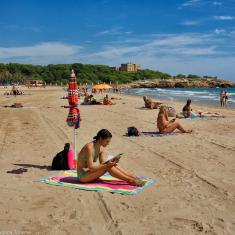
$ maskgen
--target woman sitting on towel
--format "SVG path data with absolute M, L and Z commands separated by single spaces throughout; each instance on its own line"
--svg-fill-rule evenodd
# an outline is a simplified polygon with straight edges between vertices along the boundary
M 112 101 L 110 100 L 109 99 L 108 95 L 106 95 L 103 100 L 103 104 L 106 105 L 113 105 Z
M 170 133 L 174 131 L 176 129 L 180 130 L 183 133 L 190 133 L 193 131 L 191 130 L 185 130 L 179 123 L 174 120 L 176 120 L 175 118 L 169 121 L 168 115 L 167 112 L 167 107 L 165 106 L 161 106 L 160 109 L 157 120 L 157 126 L 159 130 L 160 133 Z
M 114 177 L 127 182 L 133 185 L 138 186 L 142 186 L 146 183 L 138 179 L 117 165 L 119 160 L 116 159 L 112 161 L 105 163 L 104 154 L 104 150 L 106 146 L 110 143 L 112 135 L 107 129 L 103 129 L 98 132 L 93 141 L 87 144 L 83 147 L 78 155 L 77 168 L 77 179 L 81 182 L 86 183 L 94 181 L 103 175 L 107 172 Z

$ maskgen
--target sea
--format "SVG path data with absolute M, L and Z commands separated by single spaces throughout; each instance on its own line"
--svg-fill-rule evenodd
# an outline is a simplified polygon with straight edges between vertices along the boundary
M 163 88 L 134 88 L 132 89 L 126 89 L 122 90 L 122 93 L 130 95 L 143 96 L 147 96 L 157 100 L 158 100 L 181 101 L 186 102 L 187 99 L 191 99 L 193 104 L 194 103 L 205 104 L 215 106 L 220 106 L 220 104 L 219 100 L 221 90 L 227 91 L 229 97 L 227 106 L 231 108 L 235 108 L 235 88 Z

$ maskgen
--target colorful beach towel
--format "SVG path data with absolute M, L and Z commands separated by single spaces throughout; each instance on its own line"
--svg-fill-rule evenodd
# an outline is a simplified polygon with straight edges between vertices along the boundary
M 224 118 L 224 116 L 219 114 L 219 113 L 203 112 L 201 115 L 192 113 L 190 116 L 190 117 L 184 119 L 189 120 L 196 120 L 194 119 L 199 120 L 218 120 L 220 118 Z
M 125 195 L 135 195 L 141 192 L 142 190 L 150 185 L 155 183 L 155 181 L 151 179 L 144 177 L 137 177 L 140 179 L 146 181 L 146 184 L 142 187 L 133 186 L 125 182 L 120 180 L 113 177 L 108 173 L 107 173 L 101 177 L 97 180 L 91 183 L 82 183 L 78 182 L 77 177 L 77 172 L 74 170 L 70 170 L 62 172 L 60 174 L 41 179 L 38 181 L 43 182 L 49 184 L 60 186 L 66 186 L 82 190 L 95 191 L 105 191 L 113 193 L 117 193 Z
M 203 115 L 199 116 L 192 115 L 189 117 L 184 119 L 187 120 L 218 120 L 218 119 L 223 117 L 219 116 L 207 116 Z

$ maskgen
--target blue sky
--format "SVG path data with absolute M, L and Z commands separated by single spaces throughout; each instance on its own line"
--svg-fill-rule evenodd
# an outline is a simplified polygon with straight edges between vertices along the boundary
M 187 0 L 183 1 L 143 0 L 44 0 L 37 1 L 30 0 L 1 0 L 0 29 L 0 62 L 5 63 L 12 62 L 37 64 L 70 63 L 78 62 L 96 64 L 105 64 L 117 67 L 120 63 L 131 62 L 140 64 L 142 68 L 148 68 L 167 72 L 173 75 L 180 73 L 218 76 L 225 79 L 235 81 L 235 0 Z

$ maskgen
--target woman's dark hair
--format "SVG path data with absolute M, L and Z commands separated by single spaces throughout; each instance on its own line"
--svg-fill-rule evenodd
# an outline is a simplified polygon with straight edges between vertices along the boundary
M 97 141 L 97 140 L 101 139 L 105 139 L 113 137 L 112 136 L 112 134 L 106 129 L 101 129 L 94 138 L 93 136 L 93 139 Z
M 187 101 L 187 105 L 189 106 L 191 104 L 191 100 L 189 98 Z

